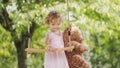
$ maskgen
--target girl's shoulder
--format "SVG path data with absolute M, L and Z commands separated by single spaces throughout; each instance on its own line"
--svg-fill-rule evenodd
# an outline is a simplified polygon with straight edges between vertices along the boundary
M 51 36 L 52 34 L 51 30 L 48 30 L 46 33 L 47 36 Z
M 61 30 L 60 30 L 61 33 L 65 32 Z
M 50 35 L 50 31 L 48 31 L 44 33 L 46 34 L 44 35 L 49 36 Z
M 46 32 L 46 35 L 51 36 L 56 35 L 50 30 Z M 64 35 L 63 34 L 63 31 L 60 30 L 60 34 Z
M 59 32 L 63 34 L 64 31 L 63 30 L 59 30 L 61 31 Z

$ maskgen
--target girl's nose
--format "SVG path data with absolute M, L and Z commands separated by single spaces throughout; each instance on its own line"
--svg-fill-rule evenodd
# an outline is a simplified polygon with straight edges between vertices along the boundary
M 57 29 L 59 29 L 59 26 L 54 27 Z

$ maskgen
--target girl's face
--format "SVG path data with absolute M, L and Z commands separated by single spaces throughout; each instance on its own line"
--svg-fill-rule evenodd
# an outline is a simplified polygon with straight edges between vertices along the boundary
M 61 25 L 60 23 L 52 23 L 50 24 L 49 25 L 51 30 L 55 32 L 59 30 Z

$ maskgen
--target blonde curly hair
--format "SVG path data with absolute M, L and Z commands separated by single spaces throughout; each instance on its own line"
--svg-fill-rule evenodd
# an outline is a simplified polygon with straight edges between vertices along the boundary
M 45 24 L 49 25 L 50 24 L 57 24 L 55 23 L 61 24 L 63 21 L 61 16 L 58 12 L 54 11 L 51 11 L 47 16 L 45 19 Z

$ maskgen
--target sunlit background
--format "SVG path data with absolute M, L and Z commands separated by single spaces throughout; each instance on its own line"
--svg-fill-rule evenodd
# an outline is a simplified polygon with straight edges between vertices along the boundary
M 29 26 L 36 25 L 33 27 L 31 27 L 31 30 L 35 30 L 32 33 L 31 39 L 31 43 L 30 47 L 35 48 L 44 48 L 45 35 L 48 30 L 48 26 L 45 25 L 44 22 L 46 16 L 50 11 L 55 10 L 61 13 L 62 16 L 64 21 L 63 27 L 60 29 L 63 30 L 67 27 L 68 23 L 68 18 L 67 20 L 68 14 L 68 10 L 69 12 L 69 16 L 70 20 L 69 21 L 77 26 L 82 32 L 84 39 L 84 44 L 89 47 L 89 51 L 84 54 L 85 59 L 90 63 L 92 67 L 90 68 L 120 68 L 120 0 L 68 0 L 69 6 L 67 6 L 67 1 L 65 0 L 0 0 L 0 68 L 24 68 L 19 66 L 18 65 L 18 58 L 17 56 L 18 52 L 17 48 L 18 46 L 18 50 L 20 46 L 20 51 L 24 51 L 24 46 L 23 48 L 25 42 L 23 38 L 28 36 L 23 36 L 27 31 Z M 44 68 L 44 53 L 36 53 L 32 54 L 27 54 L 27 57 L 25 62 L 27 66 L 27 68 Z M 21 45 L 16 45 L 15 42 L 19 42 L 17 41 L 21 41 Z M 21 52 L 24 53 L 26 52 Z M 19 62 L 22 63 L 24 62 Z

